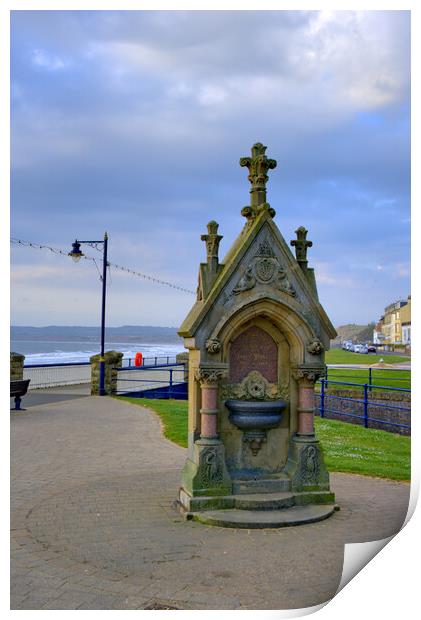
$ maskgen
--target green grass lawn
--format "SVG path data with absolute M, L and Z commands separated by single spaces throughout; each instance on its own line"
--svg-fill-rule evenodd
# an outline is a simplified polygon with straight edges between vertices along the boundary
M 332 420 L 321 419 L 316 417 L 315 422 L 317 435 L 321 442 L 324 450 L 326 465 L 330 471 L 353 473 L 397 480 L 410 480 L 410 438 L 374 429 L 366 429 L 349 423 Z M 125 397 L 116 397 L 121 400 L 149 408 L 156 412 L 162 420 L 165 437 L 183 447 L 187 447 L 187 401 L 144 399 Z
M 326 352 L 325 359 L 326 364 L 365 364 L 369 365 L 378 363 L 382 358 L 386 364 L 404 363 L 410 361 L 411 357 L 397 355 L 367 354 L 360 354 L 336 348 Z
M 368 355 L 354 353 L 340 349 L 332 349 L 326 353 L 325 360 L 326 364 L 358 364 L 367 365 L 367 369 L 329 369 L 328 374 L 328 378 L 335 381 L 356 383 L 360 384 L 369 383 L 369 375 L 368 366 L 377 363 L 382 359 L 381 355 L 368 354 Z M 402 370 L 372 369 L 372 385 L 409 389 L 411 375 L 410 371 Z M 409 360 L 410 358 L 399 356 L 391 355 L 382 357 L 386 364 L 392 364 L 401 363 Z M 336 386 L 340 390 L 342 386 Z M 331 388 L 335 388 L 334 383 Z
M 323 446 L 326 464 L 329 471 L 335 471 L 361 474 L 397 480 L 410 480 L 410 438 L 396 434 L 374 429 L 368 429 L 348 423 L 334 420 L 321 419 L 316 417 L 315 422 L 316 433 Z

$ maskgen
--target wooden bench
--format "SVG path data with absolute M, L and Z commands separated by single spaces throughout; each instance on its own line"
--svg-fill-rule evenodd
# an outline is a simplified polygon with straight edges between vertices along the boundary
M 14 399 L 15 405 L 14 410 L 21 410 L 21 399 L 27 392 L 30 381 L 30 378 L 25 380 L 18 380 L 10 381 L 10 397 Z

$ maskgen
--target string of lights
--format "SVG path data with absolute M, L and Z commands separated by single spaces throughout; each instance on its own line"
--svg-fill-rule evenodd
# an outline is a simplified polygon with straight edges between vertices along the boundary
M 195 295 L 195 292 L 166 281 L 123 266 L 107 262 L 107 266 L 116 270 L 128 273 L 154 283 L 164 285 L 186 293 Z M 59 255 L 68 256 L 68 252 L 43 244 L 39 244 L 15 238 L 11 238 L 10 240 L 12 244 L 37 249 L 45 249 Z M 86 260 L 89 260 L 95 262 L 95 258 L 85 255 L 82 257 Z

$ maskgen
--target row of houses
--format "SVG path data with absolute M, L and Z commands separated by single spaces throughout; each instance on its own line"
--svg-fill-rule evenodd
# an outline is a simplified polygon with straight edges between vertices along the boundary
M 373 343 L 386 348 L 392 348 L 402 346 L 410 347 L 411 343 L 411 294 L 406 300 L 399 300 L 389 305 L 385 308 L 384 313 L 378 322 L 375 326 L 373 334 Z

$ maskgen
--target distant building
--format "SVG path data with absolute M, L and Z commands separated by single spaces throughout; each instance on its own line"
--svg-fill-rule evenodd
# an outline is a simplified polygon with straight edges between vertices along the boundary
M 401 320 L 402 332 L 402 343 L 406 345 L 411 345 L 411 297 L 409 294 L 406 306 L 402 307 L 400 315 Z
M 375 325 L 373 332 L 373 344 L 378 345 L 382 345 L 385 337 L 382 331 L 382 327 L 384 323 L 384 316 L 382 316 L 379 321 Z
M 389 305 L 385 308 L 384 313 L 379 322 L 376 326 L 375 331 L 378 342 L 375 344 L 381 344 L 385 346 L 392 346 L 406 344 L 410 343 L 411 319 L 411 298 L 409 295 L 407 300 L 399 300 Z M 380 327 L 381 333 L 376 329 Z

